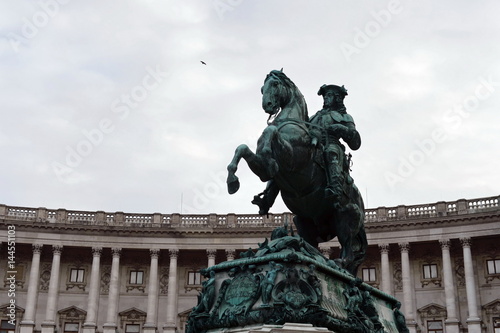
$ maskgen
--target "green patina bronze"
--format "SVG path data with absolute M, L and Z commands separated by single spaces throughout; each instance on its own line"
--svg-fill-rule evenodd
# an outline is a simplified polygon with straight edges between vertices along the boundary
M 187 323 L 186 333 L 201 333 L 236 328 L 246 331 L 243 327 L 260 324 L 283 325 L 287 323 L 305 323 L 325 328 L 337 333 L 408 333 L 403 314 L 399 311 L 400 303 L 394 298 L 364 283 L 354 276 L 366 253 L 367 242 L 364 226 L 364 207 L 362 198 L 349 173 L 350 155 L 346 156 L 343 142 L 353 150 L 360 148 L 361 140 L 351 116 L 347 114 L 343 101 L 348 92 L 343 86 L 323 85 L 318 92 L 324 99 L 324 108 L 309 120 L 304 98 L 293 82 L 281 71 L 271 71 L 264 81 L 262 106 L 269 115 L 268 125 L 259 139 L 256 154 L 245 145 L 239 146 L 228 168 L 229 173 L 227 181 L 229 193 L 235 193 L 239 188 L 239 181 L 235 174 L 239 161 L 244 158 L 252 171 L 267 183 L 266 191 L 254 197 L 253 203 L 259 206 L 261 214 L 266 214 L 280 192 L 287 207 L 295 214 L 294 221 L 298 235 L 286 224 L 273 231 L 269 240 L 265 239 L 255 251 L 251 249 L 240 254 L 240 259 L 224 262 L 201 271 L 206 278 L 197 306 L 193 308 Z M 326 259 L 317 249 L 318 243 L 330 240 L 336 236 L 342 248 L 340 258 L 335 260 Z
M 342 248 L 338 264 L 354 275 L 366 254 L 367 242 L 364 227 L 364 206 L 362 198 L 349 173 L 350 155 L 346 156 L 344 142 L 353 150 L 360 148 L 361 140 L 351 116 L 347 114 L 343 101 L 348 92 L 345 88 L 333 85 L 323 85 L 318 92 L 324 99 L 323 109 L 310 119 L 304 97 L 292 81 L 281 71 L 272 71 L 267 75 L 262 88 L 262 106 L 271 118 L 258 141 L 256 152 L 252 152 L 247 145 L 239 145 L 229 166 L 227 182 L 229 194 L 235 193 L 240 187 L 236 172 L 239 162 L 243 158 L 254 173 L 263 181 L 268 181 L 265 192 L 254 197 L 253 203 L 260 207 L 259 213 L 266 214 L 280 192 L 289 210 L 295 214 L 294 223 L 300 236 L 313 246 L 337 237 Z
M 259 324 L 283 325 L 287 322 L 308 323 L 340 333 L 402 333 L 407 332 L 403 316 L 399 310 L 399 302 L 392 297 L 362 282 L 343 269 L 339 268 L 335 262 L 326 258 L 318 251 L 300 237 L 288 234 L 286 226 L 277 229 L 273 234 L 270 241 L 263 242 L 256 251 L 247 251 L 242 258 L 212 266 L 202 271 L 203 275 L 209 278 L 203 287 L 198 304 L 193 310 L 188 320 L 186 333 L 202 333 L 212 330 L 240 327 Z

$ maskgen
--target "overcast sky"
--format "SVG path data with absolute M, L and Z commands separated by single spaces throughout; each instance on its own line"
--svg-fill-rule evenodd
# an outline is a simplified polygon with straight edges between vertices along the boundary
M 493 196 L 500 193 L 500 26 L 498 1 L 329 1 L 178 0 L 110 1 L 43 0 L 37 1 L 3 1 L 0 5 L 0 203 L 17 206 L 115 212 L 204 214 L 256 213 L 258 208 L 249 201 L 266 186 L 242 162 L 238 171 L 242 188 L 234 195 L 226 194 L 226 168 L 236 147 L 243 142 L 253 148 L 268 119 L 261 107 L 260 88 L 268 71 L 282 68 L 305 96 L 310 116 L 322 108 L 322 98 L 316 94 L 322 84 L 345 85 L 349 93 L 344 102 L 362 138 L 361 148 L 353 153 L 352 175 L 369 208 L 430 203 Z M 279 201 L 270 212 L 281 213 L 288 209 Z

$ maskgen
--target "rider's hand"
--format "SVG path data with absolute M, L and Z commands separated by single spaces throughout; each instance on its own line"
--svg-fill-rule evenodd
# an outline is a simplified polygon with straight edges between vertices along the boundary
M 347 127 L 343 125 L 339 124 L 334 124 L 330 126 L 327 129 L 329 133 L 340 138 L 340 137 L 344 137 L 347 133 Z

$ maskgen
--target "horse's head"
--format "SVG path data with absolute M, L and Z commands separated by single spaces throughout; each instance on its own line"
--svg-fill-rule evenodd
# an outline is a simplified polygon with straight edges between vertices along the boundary
M 262 102 L 262 106 L 265 112 L 271 115 L 277 114 L 279 110 L 285 106 L 290 102 L 291 94 L 290 90 L 295 87 L 292 81 L 281 71 L 273 70 L 267 75 L 262 88 L 261 89 L 263 96 Z

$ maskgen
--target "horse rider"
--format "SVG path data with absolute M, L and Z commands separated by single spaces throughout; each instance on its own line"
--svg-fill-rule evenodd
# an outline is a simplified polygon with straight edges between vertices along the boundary
M 327 186 L 325 190 L 325 196 L 333 198 L 336 202 L 341 200 L 344 189 L 344 186 L 347 179 L 349 166 L 346 160 L 345 147 L 340 141 L 341 138 L 352 150 L 358 150 L 361 144 L 361 139 L 359 134 L 355 127 L 353 119 L 347 112 L 343 101 L 348 92 L 343 86 L 329 85 L 322 85 L 317 94 L 323 96 L 323 109 L 317 112 L 314 116 L 310 118 L 313 145 L 316 145 L 319 139 L 322 147 L 327 179 Z
M 310 120 L 310 132 L 313 146 L 317 146 L 321 142 L 320 149 L 322 149 L 327 181 L 327 186 L 325 190 L 325 197 L 331 198 L 338 202 L 342 197 L 345 182 L 347 177 L 348 165 L 345 154 L 345 147 L 340 141 L 341 138 L 353 151 L 359 149 L 361 142 L 360 136 L 355 127 L 353 119 L 347 112 L 343 101 L 348 92 L 343 86 L 329 85 L 322 85 L 317 94 L 323 96 L 323 109 L 317 112 Z M 261 193 L 255 196 L 252 203 L 259 206 L 259 214 L 263 215 L 267 214 L 279 193 L 279 189 L 274 180 L 270 180 L 267 184 L 266 189 Z

